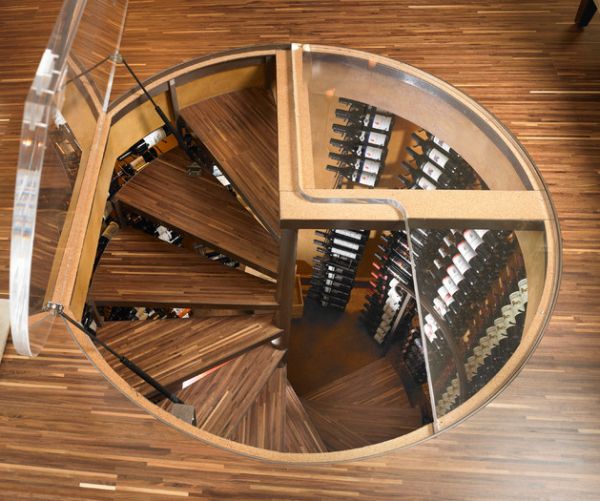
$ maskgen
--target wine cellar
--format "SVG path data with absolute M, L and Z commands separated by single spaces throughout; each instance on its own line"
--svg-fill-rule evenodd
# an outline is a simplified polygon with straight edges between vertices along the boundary
M 145 62 L 124 42 L 128 0 L 65 0 L 27 93 L 19 137 L 6 136 L 18 152 L 10 235 L 0 232 L 0 246 L 10 244 L 10 266 L 5 266 L 10 302 L 0 300 L 0 344 L 4 318 L 11 325 L 4 358 L 0 356 L 0 426 L 12 438 L 0 442 L 6 460 L 0 470 L 16 477 L 30 471 L 29 453 L 41 457 L 32 493 L 247 499 L 527 499 L 533 488 L 523 480 L 556 486 L 568 476 L 578 481 L 596 477 L 560 467 L 575 461 L 572 448 L 561 449 L 574 432 L 590 458 L 597 426 L 578 410 L 595 378 L 593 362 L 577 366 L 590 377 L 578 383 L 563 363 L 576 363 L 566 325 L 593 354 L 593 326 L 574 301 L 593 301 L 586 270 L 562 270 L 595 248 L 586 238 L 564 250 L 564 242 L 583 235 L 581 221 L 564 229 L 564 203 L 590 206 L 580 214 L 591 221 L 592 169 L 566 185 L 559 180 L 584 157 L 577 140 L 594 150 L 594 133 L 576 140 L 568 159 L 558 160 L 556 142 L 579 135 L 552 98 L 569 100 L 586 125 L 593 107 L 581 82 L 567 91 L 539 72 L 539 86 L 523 86 L 531 102 L 510 94 L 515 85 L 497 79 L 503 67 L 542 64 L 534 45 L 512 55 L 497 49 L 504 66 L 486 65 L 490 80 L 478 85 L 469 79 L 480 67 L 461 59 L 462 70 L 448 68 L 456 62 L 432 56 L 422 47 L 414 59 L 371 43 L 348 44 L 331 23 L 331 36 L 294 37 L 298 30 L 285 6 L 244 5 L 242 11 L 289 19 L 289 37 L 263 36 L 265 45 L 229 44 L 229 31 L 213 52 L 154 47 Z M 189 34 L 205 33 L 194 17 L 201 18 L 210 32 L 241 7 L 235 4 L 190 11 L 174 1 L 174 11 L 190 25 Z M 424 12 L 436 19 L 443 10 L 451 20 L 465 5 L 412 5 L 406 10 L 409 25 L 430 33 Z M 349 30 L 369 5 L 337 5 Z M 553 68 L 562 79 L 596 74 L 562 62 Z M 489 39 L 529 38 L 503 23 Z M 65 420 L 35 395 L 55 392 Z M 96 445 L 81 437 L 71 417 L 81 416 L 81 429 L 98 430 Z M 165 23 L 164 32 L 180 42 L 188 27 Z M 557 390 L 540 392 L 521 381 L 555 384 Z M 44 478 L 62 476 L 70 486 L 55 490 Z M 482 10 L 487 16 L 507 16 L 504 4 Z M 567 43 L 574 55 L 583 43 L 582 30 Z M 541 17 L 559 20 L 555 5 L 545 6 Z M 465 28 L 461 36 L 482 40 L 479 28 Z M 548 453 L 528 445 L 545 436 Z
M 77 205 L 85 204 L 90 214 L 85 233 L 78 230 L 80 210 L 64 220 L 71 225 L 63 256 L 52 269 L 43 268 L 30 292 L 33 310 L 49 311 L 22 325 L 24 354 L 40 348 L 51 326 L 66 324 L 96 366 L 151 414 L 203 440 L 263 458 L 317 461 L 360 457 L 420 442 L 463 419 L 499 392 L 519 369 L 538 341 L 556 293 L 560 256 L 554 212 L 535 168 L 510 135 L 487 112 L 446 84 L 403 64 L 351 50 L 295 45 L 241 50 L 217 58 L 189 62 L 142 84 L 122 56 L 114 56 L 109 63 L 128 71 L 141 87 L 113 103 L 97 133 L 106 141 L 81 185 L 71 159 L 86 156 L 73 103 L 85 97 L 85 87 L 72 85 L 51 131 L 57 142 L 54 170 L 52 189 L 79 190 Z M 471 131 L 469 140 L 435 118 L 441 109 Z M 75 242 L 83 249 L 79 262 L 65 258 Z M 50 292 L 43 284 L 45 279 L 70 286 Z M 57 209 L 41 212 L 37 222 L 56 218 Z

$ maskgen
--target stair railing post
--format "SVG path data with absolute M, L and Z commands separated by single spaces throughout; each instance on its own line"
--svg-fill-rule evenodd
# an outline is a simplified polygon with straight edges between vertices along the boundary
M 291 322 L 294 296 L 296 269 L 297 240 L 298 236 L 297 230 L 283 229 L 281 233 L 279 263 L 278 267 L 277 300 L 279 306 L 274 318 L 275 325 L 280 328 L 283 332 L 280 337 L 272 341 L 273 346 L 279 349 L 286 350 L 289 345 L 289 340 L 291 328 Z

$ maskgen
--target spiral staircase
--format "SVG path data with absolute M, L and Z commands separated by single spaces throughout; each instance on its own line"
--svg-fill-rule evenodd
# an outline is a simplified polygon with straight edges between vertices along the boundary
M 124 224 L 105 249 L 94 274 L 88 298 L 97 307 L 191 307 L 192 318 L 103 322 L 96 336 L 143 369 L 186 404 L 194 407 L 197 427 L 218 436 L 252 446 L 286 452 L 313 453 L 355 448 L 391 439 L 420 427 L 421 412 L 412 408 L 391 362 L 384 358 L 300 398 L 288 380 L 286 348 L 277 340 L 284 331 L 274 323 L 278 308 L 276 284 L 280 242 L 276 104 L 270 89 L 253 87 L 207 99 L 181 110 L 181 117 L 218 162 L 235 190 L 235 195 L 209 175 L 191 177 L 186 170 L 190 161 L 180 148 L 174 148 L 150 163 L 117 192 L 113 199 L 121 214 L 129 210 L 184 234 L 184 245 L 177 247 Z M 132 388 L 169 412 L 174 405 L 105 350 L 99 349 L 110 365 Z M 210 260 L 192 249 L 199 242 L 242 263 L 236 270 Z

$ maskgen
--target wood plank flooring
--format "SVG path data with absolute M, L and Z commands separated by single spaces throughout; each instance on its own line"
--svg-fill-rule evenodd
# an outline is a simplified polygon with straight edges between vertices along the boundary
M 279 235 L 279 189 L 277 155 L 277 114 L 273 96 L 267 89 L 251 88 L 215 97 L 181 110 L 181 115 L 189 126 L 206 146 L 220 164 L 224 172 L 238 192 L 247 202 L 257 216 L 274 235 Z
M 237 200 L 229 191 L 215 183 L 209 174 L 198 177 L 190 177 L 186 173 L 174 155 L 154 160 L 119 191 L 115 198 L 128 206 L 170 226 L 180 229 L 195 238 L 258 270 L 273 276 L 277 275 L 278 255 L 278 246 L 272 237 Z
M 548 184 L 561 221 L 564 250 L 564 267 L 560 298 L 544 338 L 524 370 L 501 396 L 466 422 L 428 442 L 376 458 L 333 465 L 285 465 L 256 461 L 196 441 L 158 422 L 116 391 L 91 365 L 66 332 L 56 329 L 42 355 L 30 361 L 16 355 L 10 343 L 0 366 L 0 481 L 3 498 L 57 500 L 163 499 L 337 501 L 343 499 L 457 501 L 596 501 L 600 485 L 600 263 L 597 256 L 600 237 L 600 182 L 596 166 L 600 151 L 600 19 L 597 15 L 583 32 L 572 28 L 578 2 L 564 0 L 540 1 L 411 2 L 407 1 L 331 2 L 255 1 L 198 2 L 171 0 L 167 13 L 164 4 L 153 0 L 130 3 L 123 52 L 142 80 L 171 65 L 209 52 L 256 43 L 297 41 L 347 46 L 393 57 L 433 73 L 478 99 L 512 130 L 536 162 Z M 0 3 L 0 294 L 7 294 L 8 235 L 23 103 L 62 1 Z M 133 87 L 132 79 L 119 67 L 116 77 L 115 94 Z
M 244 315 L 228 317 L 207 317 L 203 318 L 108 322 L 96 331 L 98 338 L 107 343 L 120 354 L 126 356 L 163 385 L 172 389 L 175 385 L 225 361 L 231 357 L 277 336 L 282 331 L 272 324 L 272 314 Z M 111 366 L 136 390 L 148 396 L 154 394 L 154 389 L 125 367 L 114 357 L 104 350 L 100 349 Z
M 112 239 L 104 252 L 93 278 L 90 295 L 98 305 L 130 306 L 187 305 L 250 309 L 273 309 L 276 305 L 275 296 L 275 284 L 209 260 L 189 250 L 171 245 L 132 228 L 124 228 Z

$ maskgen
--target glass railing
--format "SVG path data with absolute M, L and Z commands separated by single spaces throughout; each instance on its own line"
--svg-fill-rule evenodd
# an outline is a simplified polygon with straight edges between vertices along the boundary
M 520 145 L 489 112 L 449 85 L 417 69 L 376 56 L 331 47 L 294 45 L 292 49 L 294 120 L 297 147 L 295 190 L 301 201 L 294 208 L 321 229 L 321 238 L 313 299 L 322 306 L 351 314 L 357 289 L 346 295 L 349 274 L 340 263 L 355 258 L 340 232 L 331 229 L 364 229 L 386 242 L 374 252 L 361 243 L 359 259 L 373 259 L 372 287 L 367 291 L 365 309 L 381 316 L 366 319 L 367 331 L 382 345 L 386 335 L 400 335 L 407 339 L 403 357 L 417 367 L 419 355 L 427 373 L 426 382 L 415 372 L 430 400 L 435 431 L 455 423 L 494 397 L 517 373 L 538 342 L 556 297 L 560 262 L 560 245 L 555 214 L 537 170 Z M 416 321 L 398 329 L 399 310 L 406 307 L 406 295 L 416 297 Z
M 55 281 L 60 268 L 68 231 L 73 218 L 78 188 L 83 181 L 84 167 L 94 150 L 95 139 L 109 103 L 115 66 L 111 58 L 119 49 L 128 0 L 104 1 L 65 0 L 47 46 L 44 51 L 25 103 L 15 191 L 11 245 L 10 286 L 11 330 L 15 347 L 20 354 L 32 356 L 39 353 L 51 329 L 54 317 L 45 311 L 47 303 L 53 300 Z

